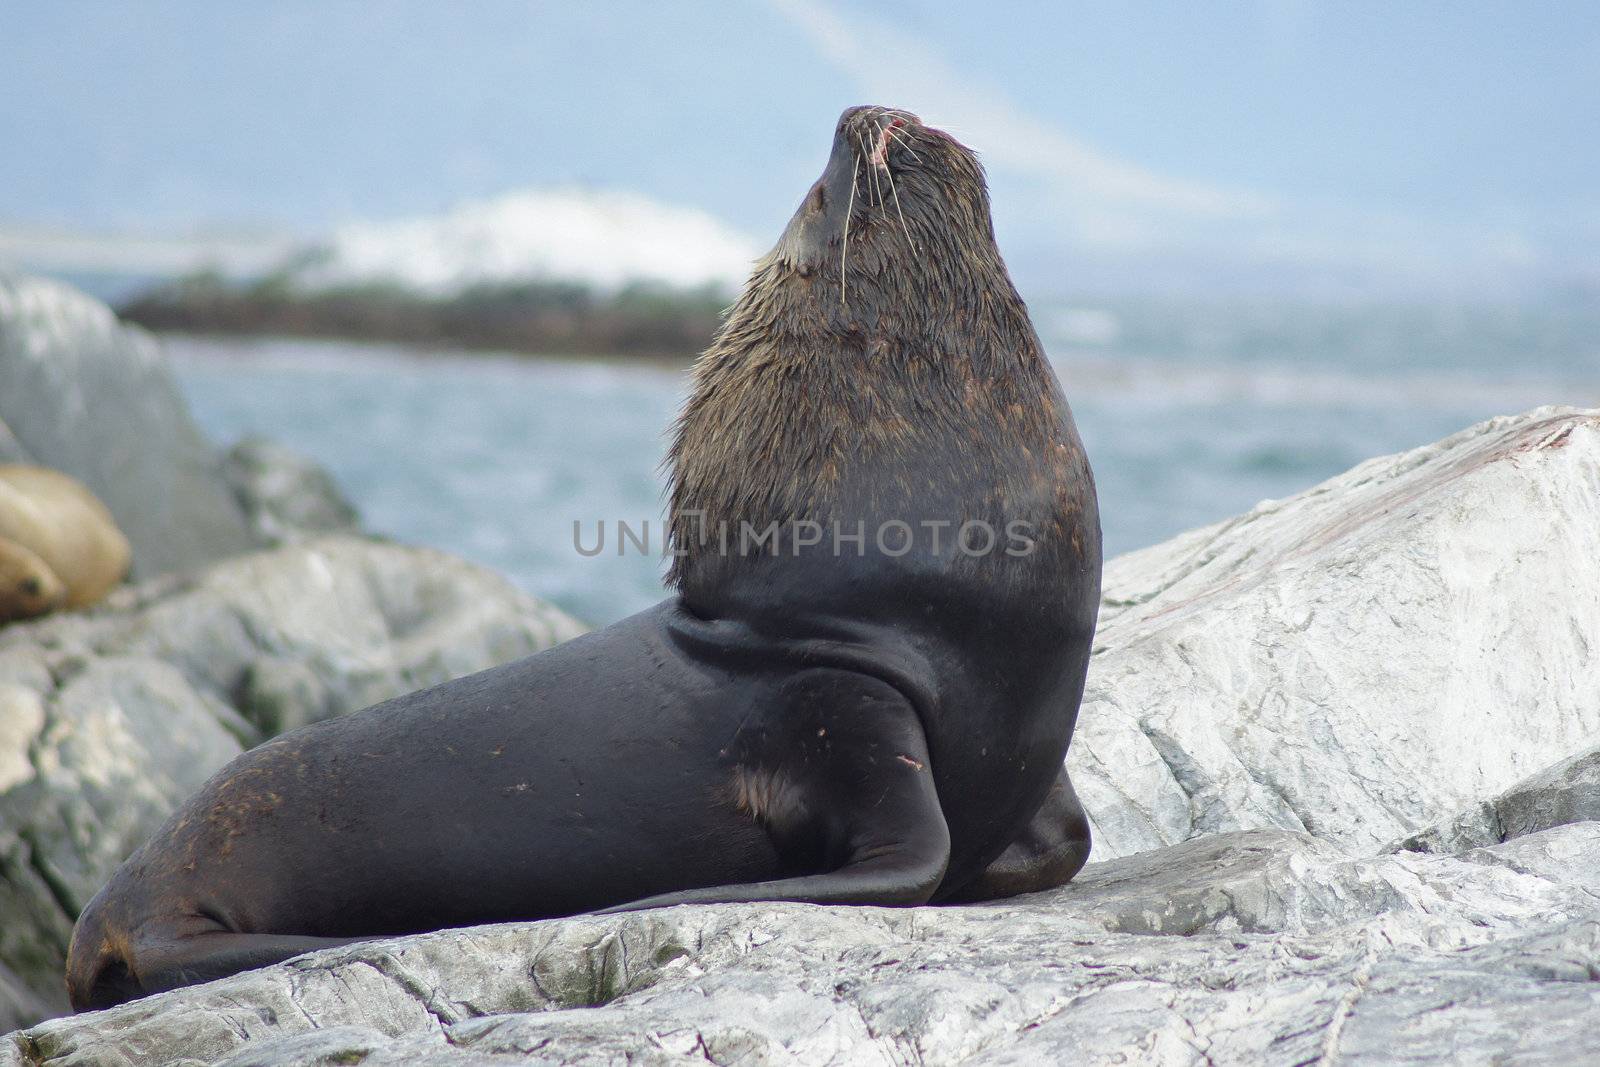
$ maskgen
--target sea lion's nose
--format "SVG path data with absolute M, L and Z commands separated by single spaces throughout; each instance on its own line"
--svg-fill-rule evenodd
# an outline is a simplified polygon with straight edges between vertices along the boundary
M 838 126 L 838 132 L 853 136 L 868 133 L 875 135 L 887 122 L 899 126 L 921 126 L 921 121 L 915 114 L 902 109 L 879 105 L 858 105 L 846 109 L 841 115 Z
M 852 131 L 859 123 L 862 116 L 870 112 L 875 112 L 883 109 L 871 105 L 858 105 L 847 108 L 842 112 L 838 125 L 838 131 Z

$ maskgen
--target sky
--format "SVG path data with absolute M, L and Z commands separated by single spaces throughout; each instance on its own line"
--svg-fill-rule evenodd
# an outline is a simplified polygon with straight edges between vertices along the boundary
M 317 235 L 346 222 L 429 214 L 519 189 L 575 184 L 627 191 L 706 211 L 768 245 L 823 165 L 837 112 L 865 101 L 909 108 L 978 148 L 989 170 L 1000 242 L 1019 279 L 1038 293 L 1267 290 L 1322 294 L 1595 295 L 1600 284 L 1600 4 L 1417 2 L 1014 3 L 1003 6 L 929 0 L 793 0 L 555 3 L 474 0 L 473 4 L 172 0 L 147 3 L 0 1 L 0 229 Z

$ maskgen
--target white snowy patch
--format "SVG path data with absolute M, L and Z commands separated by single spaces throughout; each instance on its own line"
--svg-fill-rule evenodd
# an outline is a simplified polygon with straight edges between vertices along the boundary
M 441 216 L 350 223 L 337 229 L 327 247 L 327 256 L 297 275 L 298 283 L 313 288 L 356 282 L 390 282 L 425 292 L 451 294 L 474 284 L 531 280 L 575 280 L 609 290 L 637 280 L 681 287 L 718 286 L 732 290 L 743 283 L 761 250 L 754 241 L 701 210 L 666 204 L 635 193 L 569 188 L 524 190 L 460 206 Z

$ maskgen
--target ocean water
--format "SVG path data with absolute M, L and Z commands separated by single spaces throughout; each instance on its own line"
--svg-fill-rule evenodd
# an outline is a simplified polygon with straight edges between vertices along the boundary
M 1600 311 L 1582 304 L 1541 308 L 1371 308 L 1127 303 L 1089 308 L 1036 307 L 1033 314 L 1069 396 L 1096 474 L 1107 555 L 1130 550 L 1301 490 L 1373 456 L 1421 445 L 1482 419 L 1550 403 L 1600 407 Z M 447 353 L 351 343 L 171 337 L 165 341 L 199 422 L 220 443 L 251 433 L 266 434 L 326 464 L 360 509 L 368 527 L 401 540 L 437 546 L 491 567 L 592 624 L 611 622 L 662 597 L 660 560 L 633 549 L 618 554 L 615 523 L 621 519 L 659 543 L 666 433 L 686 385 L 686 371 L 647 366 Z M 606 552 L 589 558 L 575 548 L 574 522 L 591 549 L 600 520 L 607 523 Z

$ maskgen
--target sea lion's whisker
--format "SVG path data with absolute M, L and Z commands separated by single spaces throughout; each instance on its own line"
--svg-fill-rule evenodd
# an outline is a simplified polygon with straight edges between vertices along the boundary
M 843 239 L 841 253 L 841 307 L 846 307 L 846 262 L 850 225 L 859 171 L 859 159 L 852 173 L 852 183 L 847 205 L 846 217 L 844 222 Z
M 881 194 L 881 187 L 878 182 L 876 167 L 869 165 L 869 169 L 876 206 L 882 207 L 884 202 Z M 875 161 L 878 155 L 874 152 L 870 157 L 866 151 L 865 141 L 858 132 L 856 140 L 864 158 L 868 158 Z
M 892 171 L 886 162 L 883 168 L 889 184 L 899 218 L 909 245 L 914 253 L 918 251 L 916 245 L 909 231 L 909 227 L 902 209 Z
M 874 148 L 870 156 L 870 165 L 874 168 L 886 166 L 886 150 L 885 133 L 887 129 L 887 125 L 876 128 L 874 136 Z
M 891 129 L 889 132 L 891 137 L 907 151 L 912 156 L 916 159 L 919 164 L 923 164 L 925 160 L 916 152 L 908 138 Z
M 888 147 L 892 138 L 910 151 L 904 142 L 895 137 L 895 131 L 903 124 L 903 120 L 891 112 L 885 111 L 878 117 L 890 119 L 877 128 L 875 139 L 875 147 L 870 157 L 870 164 L 876 184 L 877 169 L 881 168 L 888 182 L 903 231 L 913 252 L 917 251 L 915 242 L 911 236 L 899 197 L 888 155 Z M 877 193 L 882 205 L 881 188 Z

